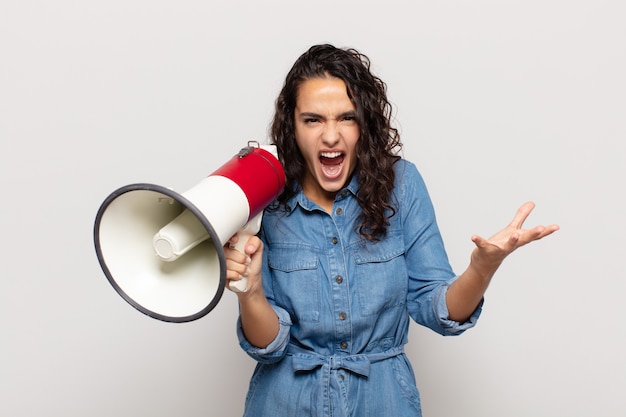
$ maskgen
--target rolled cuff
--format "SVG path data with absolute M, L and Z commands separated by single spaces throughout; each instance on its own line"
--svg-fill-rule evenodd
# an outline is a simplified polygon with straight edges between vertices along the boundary
M 437 289 L 434 298 L 433 307 L 435 316 L 442 331 L 440 333 L 444 335 L 459 335 L 465 331 L 475 326 L 481 314 L 484 301 L 484 296 L 468 320 L 462 323 L 455 321 L 449 319 L 449 313 L 446 301 L 446 295 L 450 285 L 459 277 L 455 277 Z
M 251 344 L 245 337 L 242 326 L 240 316 L 237 322 L 237 335 L 241 348 L 252 358 L 261 363 L 273 363 L 279 361 L 285 355 L 287 346 L 289 342 L 290 328 L 292 324 L 289 314 L 284 310 L 273 305 L 272 306 L 278 317 L 279 325 L 279 332 L 273 341 L 266 348 L 259 348 Z

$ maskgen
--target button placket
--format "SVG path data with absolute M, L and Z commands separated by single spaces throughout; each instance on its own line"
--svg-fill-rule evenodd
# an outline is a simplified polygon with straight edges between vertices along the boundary
M 335 337 L 335 349 L 342 355 L 349 353 L 351 334 L 351 326 L 348 307 L 349 305 L 349 297 L 347 283 L 345 276 L 346 271 L 345 258 L 342 250 L 343 242 L 339 240 L 342 236 L 343 224 L 345 220 L 345 215 L 344 207 L 336 206 L 333 210 L 333 215 L 328 217 L 329 222 L 325 224 L 326 234 L 329 244 L 328 251 L 330 266 L 329 272 L 335 285 L 331 286 L 334 313 Z

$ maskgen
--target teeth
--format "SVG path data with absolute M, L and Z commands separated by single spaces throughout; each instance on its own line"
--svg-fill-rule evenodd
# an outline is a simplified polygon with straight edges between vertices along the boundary
M 339 152 L 325 152 L 321 153 L 321 156 L 327 158 L 335 158 L 340 156 L 342 154 Z

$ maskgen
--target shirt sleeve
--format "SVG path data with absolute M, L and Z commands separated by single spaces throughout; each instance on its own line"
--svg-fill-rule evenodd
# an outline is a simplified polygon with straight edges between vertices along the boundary
M 289 336 L 290 328 L 292 323 L 288 313 L 284 310 L 273 305 L 272 306 L 278 317 L 279 323 L 279 332 L 275 339 L 265 348 L 259 348 L 252 345 L 245 337 L 241 323 L 240 316 L 237 322 L 237 334 L 241 348 L 252 358 L 261 363 L 273 363 L 279 361 L 284 357 L 289 340 Z
M 443 335 L 459 335 L 476 324 L 482 310 L 483 300 L 466 322 L 460 323 L 449 319 L 449 314 L 446 302 L 446 294 L 449 287 L 457 278 L 450 265 L 436 220 L 433 206 L 423 179 L 414 164 L 405 161 L 397 170 L 397 196 L 403 223 L 405 246 L 405 255 L 409 278 L 407 298 L 407 307 L 413 320 Z
M 467 321 L 462 323 L 448 319 L 449 315 L 446 300 L 446 296 L 449 286 L 459 277 L 457 276 L 441 285 L 435 290 L 435 295 L 433 304 L 437 321 L 438 332 L 444 335 L 458 335 L 475 326 L 482 311 L 483 299 Z

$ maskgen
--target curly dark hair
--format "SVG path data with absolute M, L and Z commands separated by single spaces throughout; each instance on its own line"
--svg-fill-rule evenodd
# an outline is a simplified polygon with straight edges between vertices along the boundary
M 313 46 L 298 58 L 287 75 L 282 89 L 275 103 L 275 112 L 270 128 L 270 134 L 272 141 L 277 147 L 279 157 L 285 169 L 286 183 L 285 190 L 278 199 L 279 206 L 286 207 L 286 202 L 298 192 L 306 172 L 305 162 L 295 140 L 295 123 L 294 116 L 298 91 L 301 84 L 309 79 L 332 77 L 339 78 L 345 83 L 348 95 L 356 110 L 356 119 L 361 132 L 356 145 L 357 164 L 359 189 L 357 197 L 361 209 L 359 234 L 369 240 L 378 240 L 386 235 L 386 228 L 389 224 L 388 217 L 394 215 L 395 211 L 389 200 L 394 182 L 393 164 L 400 158 L 397 153 L 402 146 L 398 130 L 391 125 L 392 107 L 387 98 L 387 88 L 385 83 L 370 71 L 370 58 L 352 48 L 341 49 L 328 44 Z

